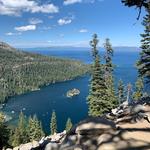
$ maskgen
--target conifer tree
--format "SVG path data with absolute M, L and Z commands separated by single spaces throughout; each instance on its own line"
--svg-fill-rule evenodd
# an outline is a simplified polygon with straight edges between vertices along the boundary
M 19 120 L 18 125 L 19 135 L 21 143 L 23 143 L 27 142 L 27 137 L 26 124 L 25 116 L 24 115 L 22 111 L 19 116 Z
M 73 125 L 70 118 L 69 117 L 66 123 L 66 130 L 67 132 L 71 129 Z
M 103 67 L 100 63 L 100 57 L 98 53 L 98 49 L 97 47 L 98 43 L 98 39 L 96 34 L 93 35 L 93 39 L 90 43 L 91 47 L 92 47 L 93 61 L 94 61 L 92 65 L 92 69 L 90 85 L 90 89 L 89 94 L 87 98 L 88 106 L 89 106 L 89 110 L 88 112 L 89 116 L 99 116 L 106 112 L 110 110 L 111 106 L 111 104 L 109 100 L 108 102 L 107 96 L 106 87 L 105 83 Z
M 13 135 L 12 133 L 11 141 L 11 145 L 14 147 L 19 146 L 21 144 L 20 135 L 18 128 L 15 128 Z
M 143 25 L 145 28 L 144 32 L 146 33 L 141 34 L 142 39 L 141 42 L 142 45 L 141 46 L 142 51 L 140 55 L 140 61 L 139 59 L 138 66 L 139 74 L 146 79 L 149 84 L 150 84 L 150 9 L 147 10 L 147 15 L 145 16 L 143 21 Z M 149 6 L 150 8 L 150 5 Z
M 0 114 L 0 149 L 2 149 L 6 146 L 8 146 L 9 134 L 9 130 L 6 124 L 5 123 L 5 119 L 3 114 L 1 112 Z
M 128 103 L 129 105 L 132 101 L 132 96 L 131 98 L 132 92 L 132 85 L 133 84 L 129 83 L 127 85 L 127 99 L 126 100 Z
M 28 128 L 27 133 L 28 131 L 28 137 L 30 141 L 37 140 L 37 141 L 40 140 L 41 137 L 45 135 L 44 134 L 41 123 L 38 119 L 36 115 L 34 115 L 32 119 L 32 117 L 29 117 L 28 124 Z
M 117 104 L 117 99 L 115 95 L 114 79 L 113 74 L 113 65 L 112 61 L 113 51 L 112 46 L 109 39 L 107 38 L 104 44 L 105 50 L 106 48 L 105 61 L 105 83 L 107 88 L 108 102 L 109 100 L 112 106 L 111 107 L 111 108 L 115 107 Z
M 118 101 L 119 105 L 125 100 L 124 97 L 125 99 L 124 94 L 124 88 L 123 81 L 121 80 L 119 80 L 118 85 L 118 94 L 117 92 L 118 96 Z
M 56 114 L 54 110 L 53 110 L 51 118 L 50 128 L 51 130 L 51 135 L 52 135 L 57 132 L 57 123 Z
M 17 146 L 21 144 L 23 144 L 27 142 L 28 142 L 27 132 L 26 127 L 26 123 L 24 114 L 21 112 L 19 116 L 18 126 L 16 127 L 14 132 L 12 140 L 12 144 L 13 146 Z
M 141 97 L 142 99 L 143 93 L 143 89 L 144 87 L 142 78 L 138 78 L 135 84 L 135 92 L 133 94 L 133 99 L 136 100 L 140 100 Z

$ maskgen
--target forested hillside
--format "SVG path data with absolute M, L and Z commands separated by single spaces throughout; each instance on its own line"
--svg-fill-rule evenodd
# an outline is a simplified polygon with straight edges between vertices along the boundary
M 75 61 L 67 59 L 62 59 L 53 57 L 43 56 L 38 54 L 34 54 L 17 50 L 2 42 L 0 44 L 0 103 L 2 103 L 9 97 L 15 95 L 24 93 L 28 91 L 36 90 L 37 89 L 41 86 L 51 83 L 68 80 L 84 74 L 88 71 L 88 66 L 79 61 Z

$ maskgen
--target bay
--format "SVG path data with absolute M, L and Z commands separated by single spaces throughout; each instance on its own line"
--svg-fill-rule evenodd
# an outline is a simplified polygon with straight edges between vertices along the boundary
M 38 118 L 42 121 L 43 127 L 47 134 L 50 130 L 50 119 L 52 111 L 55 110 L 57 115 L 58 131 L 64 130 L 66 121 L 69 116 L 74 124 L 87 117 L 88 107 L 87 108 L 86 98 L 88 94 L 88 88 L 90 76 L 85 74 L 83 77 L 79 77 L 71 81 L 62 82 L 53 84 L 51 84 L 48 86 L 41 88 L 41 90 L 27 93 L 22 95 L 16 96 L 9 99 L 8 102 L 4 108 L 3 111 L 14 118 L 8 123 L 12 124 L 16 124 L 17 119 L 20 112 L 22 110 L 27 117 L 36 114 Z M 121 79 L 123 80 L 125 84 L 130 83 L 134 84 L 137 79 L 137 72 L 135 64 L 138 59 L 139 55 L 139 51 L 116 51 L 113 58 L 113 62 L 116 66 L 114 74 L 115 74 L 115 84 L 117 85 L 118 80 Z M 65 58 L 69 58 L 82 61 L 88 64 L 92 62 L 92 57 L 90 51 L 86 50 L 67 50 L 63 49 L 59 50 L 47 50 L 39 48 L 41 49 L 25 49 L 26 51 L 30 51 L 34 53 L 39 53 L 44 55 L 60 57 Z M 80 94 L 72 98 L 66 98 L 66 94 L 68 90 L 73 89 L 71 88 L 76 88 L 80 90 Z M 101 53 L 101 57 L 105 56 L 103 50 Z

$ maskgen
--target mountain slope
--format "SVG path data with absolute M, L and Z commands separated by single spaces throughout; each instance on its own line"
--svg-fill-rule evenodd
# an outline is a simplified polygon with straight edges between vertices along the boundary
M 88 71 L 88 66 L 82 63 L 82 62 L 70 60 L 68 59 L 64 59 L 53 57 L 44 56 L 37 54 L 28 53 L 28 52 L 19 51 L 4 43 L 0 45 L 0 100 L 1 104 L 3 102 L 10 96 L 21 94 L 26 92 L 38 89 L 41 86 L 51 83 L 68 80 L 72 79 L 78 76 L 80 76 L 84 74 Z

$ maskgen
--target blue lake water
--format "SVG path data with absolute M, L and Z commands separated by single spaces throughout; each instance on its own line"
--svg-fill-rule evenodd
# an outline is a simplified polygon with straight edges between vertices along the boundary
M 21 110 L 23 111 L 26 116 L 36 114 L 42 122 L 44 130 L 48 133 L 49 132 L 50 120 L 52 110 L 55 110 L 57 115 L 58 131 L 63 131 L 67 119 L 69 116 L 74 124 L 86 117 L 87 117 L 87 112 L 88 110 L 86 102 L 86 98 L 88 94 L 88 86 L 90 77 L 86 74 L 85 76 L 77 78 L 71 81 L 68 81 L 49 85 L 49 86 L 41 88 L 41 90 L 32 92 L 18 96 L 13 97 L 9 99 L 7 104 L 3 110 L 15 118 L 9 123 L 15 123 L 17 117 Z M 116 64 L 115 74 L 115 78 L 116 84 L 119 79 L 123 80 L 125 84 L 129 83 L 129 82 L 133 84 L 137 78 L 137 71 L 135 67 L 135 63 L 138 59 L 139 55 L 139 52 L 121 52 L 119 51 L 114 54 L 113 62 Z M 35 50 L 37 51 L 27 50 L 32 52 L 39 53 L 45 55 L 67 58 L 75 59 L 80 60 L 86 63 L 91 63 L 92 60 L 90 52 L 86 50 L 80 51 L 69 51 L 61 50 L 53 51 Z M 76 88 L 80 90 L 80 95 L 72 98 L 66 98 L 66 92 L 72 88 Z M 14 110 L 14 114 L 10 113 Z M 105 52 L 100 53 L 103 55 Z

